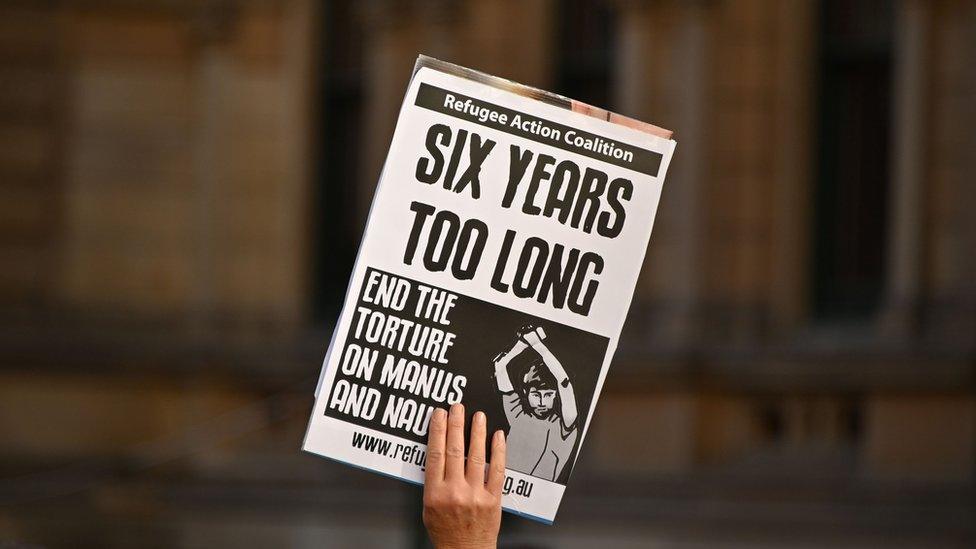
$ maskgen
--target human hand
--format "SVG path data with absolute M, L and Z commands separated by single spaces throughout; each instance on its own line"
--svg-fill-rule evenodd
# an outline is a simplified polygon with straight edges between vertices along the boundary
M 454 403 L 449 414 L 443 409 L 435 410 L 430 421 L 424 492 L 423 522 L 436 549 L 479 549 L 496 547 L 501 517 L 501 492 L 504 480 L 506 444 L 504 434 L 501 430 L 495 432 L 492 438 L 491 463 L 485 480 L 485 462 L 486 416 L 480 411 L 473 415 L 467 465 L 464 456 L 464 406 Z

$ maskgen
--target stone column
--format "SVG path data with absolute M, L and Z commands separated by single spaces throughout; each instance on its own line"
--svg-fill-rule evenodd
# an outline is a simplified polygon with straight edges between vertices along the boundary
M 766 137 L 770 143 L 776 143 L 773 165 L 771 253 L 769 297 L 771 318 L 771 331 L 775 334 L 789 333 L 806 319 L 809 309 L 808 296 L 810 264 L 812 253 L 810 242 L 812 182 L 814 141 L 811 112 L 815 98 L 815 74 L 816 48 L 815 37 L 817 6 L 813 0 L 788 0 L 776 3 L 776 32 L 774 113 L 772 133 Z
M 193 280 L 190 290 L 192 306 L 189 322 L 193 330 L 205 332 L 211 329 L 218 306 L 215 258 L 217 247 L 217 222 L 215 211 L 218 200 L 217 181 L 220 177 L 219 145 L 225 116 L 222 108 L 225 90 L 224 83 L 228 78 L 229 57 L 224 47 L 236 18 L 218 15 L 217 10 L 204 8 L 193 18 L 192 35 L 196 58 L 192 68 L 193 80 L 193 109 L 196 115 L 191 128 L 193 144 L 192 152 L 193 194 L 191 217 L 194 237 L 191 245 Z
M 931 341 L 972 352 L 976 349 L 976 259 L 976 218 L 971 210 L 976 201 L 976 187 L 973 183 L 973 175 L 976 171 L 976 131 L 976 112 L 972 107 L 973 94 L 976 89 L 976 35 L 972 32 L 976 25 L 976 3 L 941 1 L 932 7 L 929 71 L 930 92 L 926 98 L 929 125 L 925 137 L 929 145 L 925 169 L 926 219 L 925 250 L 925 292 L 923 313 L 925 334 Z
M 894 96 L 892 160 L 892 186 L 890 190 L 888 244 L 887 287 L 880 321 L 882 330 L 893 337 L 903 337 L 917 331 L 917 311 L 920 298 L 923 248 L 922 243 L 924 200 L 922 188 L 925 175 L 926 125 L 925 105 L 929 43 L 930 3 L 924 0 L 902 0 L 899 4 L 897 26 L 895 36 Z
M 314 160 L 312 153 L 312 113 L 318 111 L 314 103 L 318 98 L 313 86 L 313 66 L 317 60 L 319 42 L 315 35 L 320 30 L 319 3 L 312 0 L 294 0 L 289 3 L 284 15 L 284 28 L 288 35 L 284 40 L 283 95 L 286 107 L 282 122 L 282 138 L 283 170 L 291 185 L 284 189 L 278 207 L 276 242 L 283 263 L 292 266 L 281 271 L 283 293 L 276 311 L 281 318 L 297 321 L 308 318 L 311 308 L 307 299 L 312 287 L 311 274 L 312 256 L 307 203 L 311 196 L 311 170 Z
M 696 317 L 701 298 L 703 226 L 702 189 L 706 176 L 707 142 L 704 122 L 707 108 L 709 37 L 707 26 L 708 6 L 702 2 L 654 2 L 629 0 L 619 2 L 619 46 L 615 106 L 619 112 L 675 131 L 678 146 L 665 184 L 646 263 L 638 287 L 638 306 L 644 308 L 645 327 L 666 342 L 676 344 L 693 339 L 697 331 Z
M 392 137 L 399 109 L 410 79 L 417 55 L 421 53 L 449 61 L 453 58 L 457 18 L 461 8 L 461 4 L 440 0 L 372 0 L 363 4 L 367 40 L 365 58 L 365 76 L 364 129 L 360 148 L 361 174 L 357 196 L 358 224 L 363 227 Z

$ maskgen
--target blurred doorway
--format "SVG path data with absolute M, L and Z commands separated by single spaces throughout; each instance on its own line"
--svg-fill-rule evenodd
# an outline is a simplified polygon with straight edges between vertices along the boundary
M 815 197 L 813 302 L 815 317 L 820 320 L 866 320 L 877 310 L 885 282 L 885 255 L 891 128 L 891 106 L 894 6 L 889 0 L 828 0 L 822 3 L 819 37 L 818 173 Z

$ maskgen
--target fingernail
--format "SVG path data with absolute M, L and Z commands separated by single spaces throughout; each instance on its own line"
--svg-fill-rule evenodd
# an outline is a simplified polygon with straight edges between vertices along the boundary
M 505 442 L 505 435 L 503 430 L 498 430 L 494 433 L 494 437 L 498 443 L 503 443 Z
M 477 424 L 481 425 L 485 424 L 486 420 L 486 417 L 484 413 L 480 411 L 477 411 L 474 416 L 474 420 Z
M 445 409 L 441 408 L 436 408 L 433 413 L 435 418 L 439 420 L 441 420 L 446 419 L 447 415 L 447 411 Z
M 459 414 L 463 414 L 464 410 L 464 406 L 460 403 L 456 403 L 451 406 L 451 410 L 450 411 L 451 415 Z

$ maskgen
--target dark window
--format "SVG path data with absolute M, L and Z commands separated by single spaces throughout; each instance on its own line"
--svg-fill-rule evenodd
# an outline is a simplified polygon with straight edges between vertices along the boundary
M 820 29 L 819 84 L 819 132 L 818 173 L 815 197 L 814 288 L 814 310 L 817 317 L 823 319 L 867 319 L 877 308 L 885 280 L 886 225 L 889 170 L 893 9 L 891 1 L 873 0 L 827 0 L 822 5 Z
M 613 11 L 606 2 L 587 0 L 568 0 L 559 4 L 555 51 L 559 53 L 556 85 L 558 93 L 602 108 L 608 108 L 610 101 L 610 84 L 612 76 L 614 55 L 613 30 Z
M 353 2 L 327 2 L 322 4 L 322 39 L 319 71 L 321 100 L 318 121 L 316 180 L 314 203 L 312 214 L 315 238 L 313 277 L 315 319 L 331 319 L 339 309 L 358 246 L 355 212 L 357 182 L 360 175 L 358 157 L 349 145 L 358 143 L 362 121 L 363 99 L 362 65 L 363 45 L 362 28 Z

